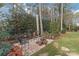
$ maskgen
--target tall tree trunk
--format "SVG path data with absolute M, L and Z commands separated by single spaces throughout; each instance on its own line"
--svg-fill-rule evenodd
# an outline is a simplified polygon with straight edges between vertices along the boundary
M 54 12 L 54 8 L 55 7 L 51 8 L 50 12 L 51 10 L 50 17 L 50 22 L 52 23 L 53 20 L 55 20 L 54 15 L 55 17 Z
M 39 11 L 40 21 L 40 25 L 41 33 L 41 37 L 43 34 L 43 28 L 42 19 L 41 8 L 41 4 L 39 4 Z
M 61 32 L 63 29 L 63 2 L 61 5 Z
M 38 37 L 39 35 L 39 22 L 38 15 L 36 15 L 36 20 L 37 32 Z

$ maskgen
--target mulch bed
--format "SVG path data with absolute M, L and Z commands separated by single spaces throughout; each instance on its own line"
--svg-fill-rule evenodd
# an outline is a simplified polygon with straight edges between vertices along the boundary
M 22 49 L 22 48 L 18 46 L 14 46 L 8 54 L 7 56 L 23 56 Z

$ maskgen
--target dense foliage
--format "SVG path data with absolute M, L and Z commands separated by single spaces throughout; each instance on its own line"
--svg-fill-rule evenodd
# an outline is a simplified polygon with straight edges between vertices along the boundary
M 8 43 L 5 42 L 1 44 L 0 42 L 0 56 L 6 56 L 10 50 L 11 49 L 11 45 Z
M 35 31 L 36 31 L 36 22 L 35 18 L 31 15 L 25 15 L 25 18 L 24 16 L 23 18 L 20 14 L 18 15 L 22 17 L 19 17 L 19 19 L 17 21 L 16 19 L 9 21 L 10 25 L 13 26 L 13 27 L 10 32 L 12 34 L 25 33 L 29 33 L 27 32 L 31 33 Z

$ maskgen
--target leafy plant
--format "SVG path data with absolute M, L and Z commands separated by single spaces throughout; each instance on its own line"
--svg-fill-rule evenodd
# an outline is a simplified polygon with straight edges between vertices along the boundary
M 51 22 L 50 24 L 50 28 L 49 33 L 53 35 L 55 35 L 59 33 L 59 29 L 58 24 L 57 22 Z
M 0 56 L 4 56 L 7 55 L 7 54 L 10 50 L 11 49 L 11 45 L 8 43 L 4 43 L 0 44 Z

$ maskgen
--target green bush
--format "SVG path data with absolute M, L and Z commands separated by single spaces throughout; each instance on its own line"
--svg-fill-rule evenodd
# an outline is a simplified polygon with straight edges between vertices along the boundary
M 60 25 L 56 22 L 51 22 L 50 25 L 49 33 L 53 35 L 57 35 L 58 34 L 60 30 L 59 31 L 59 26 L 57 25 Z
M 67 32 L 66 31 L 66 29 L 64 29 L 60 32 L 63 33 Z
M 78 29 L 79 28 L 75 25 L 71 25 L 71 31 L 77 31 Z
M 6 31 L 1 31 L 0 34 L 0 40 L 4 40 L 5 36 L 6 37 L 11 35 Z
M 10 50 L 11 49 L 11 45 L 8 43 L 4 43 L 0 44 L 0 56 L 6 56 Z

